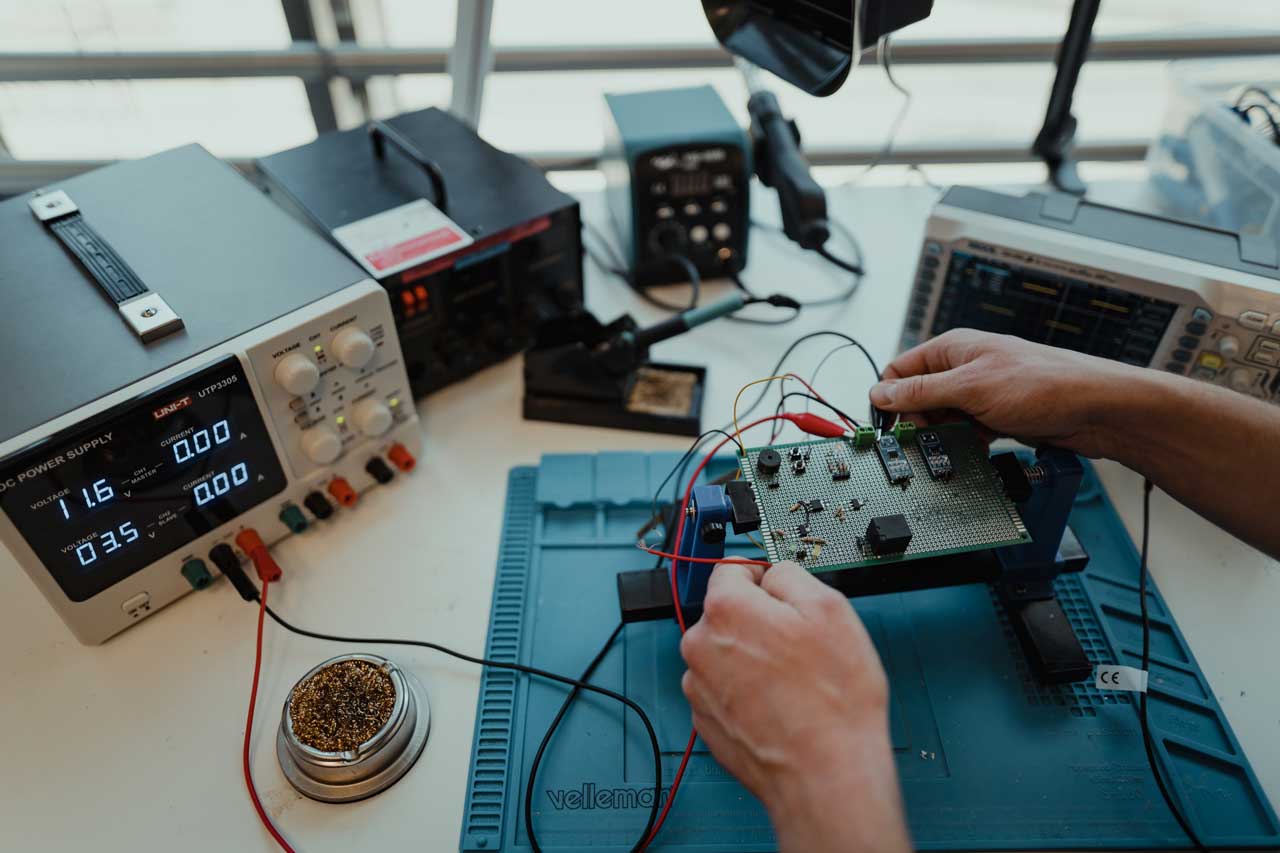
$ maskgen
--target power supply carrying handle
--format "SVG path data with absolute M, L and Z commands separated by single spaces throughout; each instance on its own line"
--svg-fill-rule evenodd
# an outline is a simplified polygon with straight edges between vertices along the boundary
M 442 212 L 447 212 L 447 193 L 442 171 L 434 161 L 424 155 L 404 136 L 385 122 L 375 120 L 367 126 L 375 157 L 380 160 L 385 160 L 387 143 L 420 168 L 426 175 L 432 185 L 434 196 L 433 203 Z

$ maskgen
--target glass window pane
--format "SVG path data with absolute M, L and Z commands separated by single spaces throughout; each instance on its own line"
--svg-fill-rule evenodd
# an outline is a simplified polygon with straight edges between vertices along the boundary
M 1280 20 L 1274 0 L 1233 0 L 1229 3 L 1213 3 L 1202 0 L 1108 0 L 1102 4 L 1095 26 L 1095 34 L 1108 35 L 1160 32 L 1191 34 L 1203 31 L 1216 32 L 1232 29 L 1255 29 L 1260 26 L 1280 26 Z M 903 31 L 902 38 L 925 38 L 1034 37 L 1059 36 L 1065 31 L 1072 4 L 1071 0 L 938 0 L 929 18 Z
M 280 48 L 291 42 L 280 2 L 260 0 L 63 0 L 0 0 L 0 51 L 61 51 L 174 50 Z
M 382 32 L 381 43 L 389 46 L 404 47 L 426 46 L 433 47 L 449 46 L 453 44 L 456 25 L 457 0 L 380 0 Z M 357 19 L 357 31 L 368 31 L 371 27 L 362 27 L 363 20 Z
M 715 86 L 731 111 L 745 124 L 745 88 L 733 69 L 705 71 L 674 70 L 594 73 L 506 73 L 489 76 L 480 130 L 496 145 L 528 152 L 564 151 L 584 154 L 598 150 L 602 142 L 603 94 L 709 83 Z M 1053 69 L 1045 63 L 959 66 L 901 66 L 894 69 L 895 77 L 913 93 L 913 102 L 896 141 L 902 145 L 928 145 L 1030 142 L 1042 120 Z M 780 83 L 773 86 L 785 111 L 799 122 L 807 146 L 814 148 L 847 147 L 875 148 L 882 145 L 903 100 L 876 66 L 859 67 L 839 93 L 824 99 L 810 97 Z M 1085 67 L 1075 101 L 1082 141 L 1149 140 L 1162 118 L 1164 95 L 1164 62 L 1096 63 Z
M 571 0 L 496 0 L 492 33 L 494 45 L 657 43 L 696 43 L 713 41 L 699 0 L 646 0 L 642 3 Z M 1212 3 L 1201 0 L 1108 0 L 1101 8 L 1095 31 L 1102 34 L 1215 31 L 1280 26 L 1275 0 L 1233 0 L 1229 3 Z M 1072 0 L 937 0 L 930 18 L 903 31 L 903 38 L 1043 37 L 1060 35 L 1065 30 Z
M 646 0 L 638 3 L 613 0 L 495 0 L 491 35 L 494 46 L 511 45 L 654 43 L 714 43 L 700 0 Z
M 315 128 L 301 81 L 294 79 L 237 79 L 217 80 L 168 80 L 20 83 L 0 85 L 0 135 L 15 158 L 37 160 L 134 158 L 191 142 L 199 142 L 219 157 L 252 157 L 301 144 L 315 137 Z
M 448 108 L 452 90 L 452 80 L 447 74 L 423 74 L 419 75 L 403 75 L 393 78 L 373 78 L 392 80 L 392 103 L 385 106 L 379 105 L 375 112 L 374 118 L 387 118 L 403 112 L 418 110 L 429 107 Z

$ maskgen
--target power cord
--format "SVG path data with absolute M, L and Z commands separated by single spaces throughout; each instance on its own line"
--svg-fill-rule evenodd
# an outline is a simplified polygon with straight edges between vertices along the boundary
M 541 853 L 541 848 L 537 839 L 533 821 L 532 804 L 537 773 L 549 743 L 572 704 L 580 694 L 581 688 L 575 685 L 565 699 L 555 717 L 545 733 L 528 771 L 524 802 L 524 823 L 530 846 L 535 853 Z M 579 678 L 582 683 L 588 682 L 622 631 L 625 623 L 620 622 Z M 645 831 L 647 837 L 649 829 Z
M 652 722 L 641 706 L 623 694 L 590 683 L 584 680 L 563 676 L 540 668 L 468 655 L 429 641 L 341 636 L 312 631 L 292 625 L 264 604 L 263 609 L 272 620 L 289 632 L 313 639 L 350 644 L 414 646 L 431 650 L 475 665 L 524 673 L 567 685 L 578 690 L 587 690 L 617 701 L 636 713 L 645 727 L 653 753 L 654 769 L 654 798 L 642 836 L 632 848 L 633 853 L 638 853 L 644 849 L 656 823 L 662 798 L 661 750 Z
M 775 414 L 780 416 L 785 406 L 786 400 L 793 397 L 799 397 L 825 406 L 841 418 L 853 422 L 856 426 L 860 425 L 858 421 L 845 413 L 840 409 L 829 402 L 807 392 L 794 391 L 790 391 L 781 395 L 779 402 L 775 410 Z
M 870 173 L 884 162 L 892 152 L 898 135 L 912 104 L 913 94 L 898 81 L 892 69 L 891 44 L 891 36 L 885 35 L 877 43 L 877 58 L 889 83 L 902 97 L 902 103 L 892 122 L 884 145 L 868 166 L 850 181 L 850 185 L 856 185 Z M 918 171 L 927 182 L 927 178 L 917 164 L 912 164 L 911 168 Z
M 1201 841 L 1179 809 L 1166 785 L 1155 753 L 1148 717 L 1148 695 L 1145 690 L 1139 693 L 1139 717 L 1145 751 L 1152 774 L 1159 790 L 1171 813 L 1184 833 L 1199 853 L 1208 853 L 1208 849 Z M 1150 530 L 1150 502 L 1153 483 L 1144 477 L 1143 492 L 1143 522 L 1140 561 L 1139 593 L 1142 628 L 1142 671 L 1150 672 L 1150 626 L 1147 597 L 1149 536 Z
M 783 353 L 769 373 L 773 375 L 779 374 L 784 363 L 800 345 L 810 340 L 826 336 L 839 338 L 862 353 L 872 368 L 878 382 L 882 379 L 882 373 L 875 359 L 861 343 L 845 333 L 833 330 L 822 330 L 805 334 L 794 340 Z M 759 408 L 767 396 L 773 380 L 762 383 L 762 389 L 752 403 L 739 413 L 739 417 L 746 417 Z M 871 405 L 871 423 L 879 429 L 887 429 L 892 422 L 892 416 Z M 731 424 L 727 424 L 724 429 L 728 430 Z
M 1268 133 L 1274 142 L 1280 147 L 1280 100 L 1260 85 L 1250 85 L 1241 90 L 1231 109 L 1237 114 L 1244 123 L 1252 128 L 1255 126 L 1250 117 L 1252 112 L 1257 111 L 1261 114 L 1264 124 L 1257 127 L 1260 132 Z M 1252 98 L 1253 102 L 1246 104 Z
M 679 266 L 683 269 L 691 288 L 689 305 L 682 306 L 671 303 L 653 296 L 646 287 L 640 286 L 630 272 L 625 268 L 625 264 L 599 228 L 589 221 L 583 221 L 584 229 L 589 233 L 604 247 L 608 257 L 603 259 L 593 251 L 588 243 L 584 242 L 583 247 L 589 259 L 605 272 L 621 279 L 644 301 L 657 308 L 675 313 L 683 312 L 697 307 L 701 297 L 701 276 L 695 264 L 685 256 L 674 253 L 666 255 L 652 263 L 656 267 L 669 264 Z
M 249 770 L 249 749 L 262 655 L 263 620 L 265 615 L 289 632 L 311 639 L 357 645 L 394 645 L 424 648 L 479 666 L 518 672 L 565 684 L 577 691 L 586 690 L 614 700 L 635 712 L 644 726 L 652 749 L 654 768 L 653 801 L 643 833 L 632 849 L 633 853 L 639 853 L 651 842 L 662 804 L 662 762 L 660 745 L 652 722 L 642 707 L 621 693 L 589 683 L 586 678 L 576 679 L 535 667 L 511 662 L 493 660 L 465 654 L 433 642 L 392 638 L 353 637 L 318 632 L 292 625 L 267 605 L 266 595 L 270 582 L 280 576 L 279 568 L 264 550 L 252 558 L 262 584 L 261 593 L 253 584 L 229 546 L 220 545 L 221 552 L 215 562 L 245 601 L 258 604 L 257 648 L 243 755 L 245 780 L 255 808 L 264 826 L 286 853 L 295 853 L 269 819 L 261 805 Z M 616 631 L 598 658 L 602 659 L 605 651 L 616 636 Z
M 242 769 L 247 790 L 254 808 L 262 824 L 284 853 L 295 853 L 294 849 L 274 825 L 261 803 L 251 772 L 250 751 L 263 654 L 264 616 L 267 611 L 267 593 L 270 581 L 263 579 L 260 597 L 256 631 L 255 657 L 242 752 Z
M 841 259 L 824 246 L 814 251 L 827 262 L 853 275 L 853 279 L 846 288 L 834 295 L 800 302 L 802 308 L 822 307 L 847 303 L 851 301 L 860 289 L 865 272 L 863 249 L 855 234 L 844 224 L 835 220 L 827 220 L 823 223 L 829 230 L 839 235 L 853 250 L 856 259 L 852 262 Z M 786 236 L 782 228 L 753 219 L 750 224 L 754 228 Z
M 780 293 L 762 297 L 755 294 L 736 271 L 725 271 L 726 277 L 748 297 L 747 305 L 765 304 L 791 310 L 791 316 L 776 319 L 730 316 L 725 320 L 742 324 L 765 326 L 783 325 L 796 319 L 803 308 L 842 304 L 851 300 L 858 290 L 865 272 L 862 247 L 851 230 L 838 222 L 826 222 L 829 228 L 839 233 L 854 250 L 856 261 L 847 261 L 833 254 L 825 246 L 815 250 L 825 261 L 855 276 L 853 282 L 837 295 L 804 301 Z M 584 231 L 604 248 L 605 258 L 597 253 L 587 241 L 583 244 L 585 255 L 601 270 L 622 280 L 645 302 L 657 308 L 675 313 L 696 308 L 700 302 L 702 280 L 695 264 L 686 256 L 674 253 L 662 257 L 654 264 L 672 264 L 682 267 L 691 288 L 689 305 L 681 306 L 656 297 L 645 287 L 639 285 L 607 238 L 594 223 L 583 221 Z M 752 227 L 778 231 L 753 220 Z

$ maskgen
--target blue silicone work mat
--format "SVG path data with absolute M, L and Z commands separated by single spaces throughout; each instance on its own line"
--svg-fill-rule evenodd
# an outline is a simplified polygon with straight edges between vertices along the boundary
M 920 850 L 1156 849 L 1189 847 L 1156 788 L 1144 754 L 1135 703 L 1125 694 L 1097 691 L 1091 682 L 1043 687 L 1032 678 L 1015 635 L 988 585 L 970 585 L 856 599 L 853 603 L 877 645 L 891 681 L 891 733 L 913 839 Z M 636 532 L 652 514 L 652 492 L 679 460 L 675 454 L 546 455 L 538 467 L 511 470 L 486 654 L 577 677 L 620 620 L 614 576 L 621 571 L 651 568 L 655 559 L 635 548 Z M 1153 590 L 1150 718 L 1159 758 L 1172 772 L 1170 786 L 1206 845 L 1280 848 L 1280 825 L 1202 673 L 1158 592 Z M 639 719 L 606 697 L 584 693 L 569 711 L 540 768 L 532 809 L 540 843 L 546 851 L 625 851 L 642 830 L 653 795 L 652 752 Z M 522 817 L 526 767 L 568 688 L 489 668 L 482 677 L 460 848 L 474 853 L 529 850 Z M 1090 468 L 1071 516 L 1071 526 L 1092 557 L 1086 570 L 1057 580 L 1058 598 L 1093 662 L 1140 665 L 1141 633 L 1137 591 L 1137 552 Z M 761 805 L 722 769 L 699 742 L 669 818 L 651 850 L 708 853 L 775 850 L 770 825 Z M 592 682 L 624 693 L 647 709 L 663 749 L 664 784 L 669 785 L 689 733 L 690 716 L 678 683 L 683 672 L 674 622 L 629 624 L 598 669 Z

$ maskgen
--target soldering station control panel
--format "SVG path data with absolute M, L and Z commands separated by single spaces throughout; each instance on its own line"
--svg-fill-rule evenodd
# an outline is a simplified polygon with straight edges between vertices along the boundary
M 1087 202 L 1071 196 L 1032 194 L 1019 197 L 959 186 L 949 191 L 929 219 L 900 345 L 903 350 L 952 328 L 965 327 L 1003 333 L 1193 378 L 1280 403 L 1280 257 L 1270 241 Z
M 606 95 L 606 141 L 602 159 L 610 211 L 634 282 L 640 286 L 687 280 L 687 271 L 670 258 L 681 256 L 708 277 L 742 270 L 746 261 L 752 151 L 749 139 L 711 86 Z

